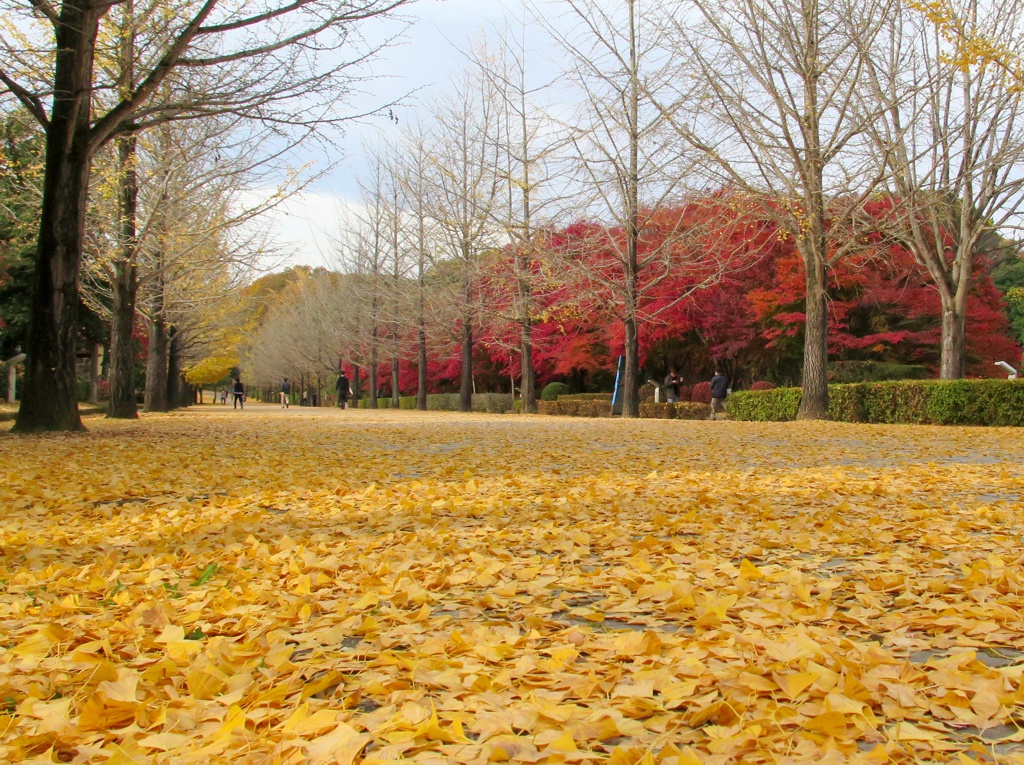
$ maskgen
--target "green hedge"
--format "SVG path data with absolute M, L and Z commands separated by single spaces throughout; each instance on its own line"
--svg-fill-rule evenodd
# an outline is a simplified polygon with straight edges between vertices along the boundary
M 389 395 L 388 397 L 377 397 L 377 409 L 387 409 L 391 408 L 392 401 Z M 368 396 L 364 398 L 360 398 L 356 404 L 357 408 L 364 409 L 370 409 L 370 400 Z
M 399 408 L 403 410 L 414 410 L 417 408 L 418 400 L 418 396 L 404 396 L 400 398 L 400 403 Z
M 613 399 L 613 393 L 579 393 L 577 394 L 572 394 L 558 395 L 557 401 L 605 401 L 610 404 Z
M 776 388 L 771 390 L 757 391 L 738 391 L 730 395 L 725 402 L 726 410 L 733 419 L 757 421 L 785 421 L 795 419 L 801 400 L 801 390 L 797 388 Z
M 565 416 L 588 417 L 611 417 L 611 401 L 604 399 L 578 400 L 568 400 L 563 396 L 553 402 L 538 402 L 539 414 Z M 654 419 L 685 419 L 689 420 L 706 419 L 710 416 L 710 405 L 691 402 L 681 402 L 676 404 L 645 402 L 640 405 L 640 417 Z
M 1024 426 L 1024 381 L 989 380 L 909 381 L 829 385 L 829 414 L 832 420 L 849 422 L 1000 426 Z M 795 419 L 801 401 L 801 391 L 797 388 L 782 388 L 766 391 L 739 391 L 730 396 L 726 404 L 730 416 L 735 419 L 759 421 L 782 421 Z

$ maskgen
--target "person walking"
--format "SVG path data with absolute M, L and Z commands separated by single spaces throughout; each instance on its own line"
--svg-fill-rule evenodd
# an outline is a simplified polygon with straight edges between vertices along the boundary
M 245 394 L 245 387 L 240 377 L 235 379 L 232 389 L 233 399 L 233 408 L 238 409 L 240 408 L 244 410 Z
M 680 380 L 674 368 L 670 368 L 669 372 L 664 381 L 664 389 L 666 393 L 666 403 L 677 403 L 679 399 L 680 389 Z
M 281 385 L 280 392 L 280 402 L 282 408 L 288 408 L 289 406 L 290 383 L 287 377 L 285 377 Z
M 717 368 L 711 381 L 711 411 L 709 419 L 714 421 L 718 412 L 724 413 L 724 402 L 728 394 L 728 380 Z
M 346 409 L 348 399 L 351 394 L 350 383 L 343 369 L 339 375 L 336 383 L 337 399 L 337 404 L 339 408 Z

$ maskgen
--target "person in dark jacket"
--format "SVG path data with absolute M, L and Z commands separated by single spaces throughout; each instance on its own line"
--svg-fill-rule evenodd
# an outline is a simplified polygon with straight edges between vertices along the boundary
M 289 406 L 290 383 L 287 377 L 285 377 L 280 388 L 280 402 L 282 408 L 288 408 Z
M 337 396 L 337 406 L 343 409 L 347 408 L 347 401 L 351 393 L 349 380 L 344 371 L 341 371 L 337 380 L 336 386 Z
M 666 395 L 666 403 L 675 403 L 679 401 L 680 387 L 680 379 L 674 369 L 670 369 L 668 374 L 665 379 L 664 384 L 664 388 Z
M 716 420 L 716 413 L 720 412 L 724 413 L 724 402 L 728 394 L 728 380 L 717 368 L 711 382 L 711 411 L 709 419 Z
M 238 409 L 239 408 L 244 409 L 245 393 L 245 387 L 240 377 L 235 379 L 232 389 L 233 397 L 233 408 Z

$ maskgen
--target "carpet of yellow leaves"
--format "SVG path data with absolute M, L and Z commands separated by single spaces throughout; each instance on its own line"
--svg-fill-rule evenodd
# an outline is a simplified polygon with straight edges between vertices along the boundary
M 532 762 L 673 765 L 744 763 L 1024 763 L 1024 623 L 1021 537 L 1024 478 L 1019 431 L 807 423 L 771 424 L 599 420 L 260 408 L 226 412 L 208 407 L 126 423 L 90 419 L 88 434 L 0 438 L 0 760 L 5 762 L 174 763 L 374 763 L 402 759 L 428 763 Z

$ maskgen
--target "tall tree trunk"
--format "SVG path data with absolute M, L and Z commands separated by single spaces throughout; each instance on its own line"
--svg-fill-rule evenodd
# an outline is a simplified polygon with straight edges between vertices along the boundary
M 826 216 L 824 190 L 824 180 L 819 113 L 818 80 L 822 73 L 819 55 L 819 0 L 803 0 L 804 48 L 806 75 L 804 81 L 804 111 L 801 128 L 804 141 L 804 160 L 801 169 L 807 230 L 801 231 L 799 246 L 804 261 L 806 298 L 805 313 L 805 334 L 801 405 L 798 412 L 798 419 L 828 419 L 828 383 L 827 372 L 828 350 L 827 291 L 826 259 L 827 255 Z
M 804 351 L 801 404 L 798 413 L 798 419 L 828 419 L 828 380 L 827 373 L 828 341 L 827 302 L 825 265 L 822 256 L 812 253 L 805 257 L 806 278 L 805 283 L 806 294 Z
M 115 276 L 112 282 L 112 312 L 110 342 L 110 359 L 109 368 L 110 398 L 107 417 L 132 420 L 138 416 L 135 376 L 135 341 L 133 335 L 135 321 L 138 284 L 134 264 L 126 261 L 115 263 Z
M 521 332 L 520 352 L 521 358 L 521 411 L 525 413 L 533 413 L 537 411 L 536 394 L 536 379 L 532 352 L 533 348 L 532 341 L 532 324 L 528 322 L 522 325 Z
M 393 408 L 398 409 L 400 405 L 400 398 L 401 394 L 399 382 L 400 382 L 400 361 L 397 356 L 393 356 L 391 363 L 392 387 L 392 404 Z
M 75 359 L 77 335 L 78 285 L 93 148 L 89 135 L 94 45 L 99 17 L 107 6 L 85 2 L 60 4 L 60 17 L 55 27 L 54 87 L 51 114 L 46 130 L 46 151 L 41 210 L 34 268 L 31 312 L 23 394 L 14 430 L 20 432 L 84 430 L 77 406 Z
M 626 225 L 627 249 L 624 273 L 625 289 L 625 372 L 623 384 L 623 402 L 622 417 L 639 418 L 639 389 L 640 385 L 639 364 L 638 289 L 639 283 L 638 246 L 640 233 L 639 228 L 639 107 L 640 96 L 638 43 L 636 33 L 635 0 L 629 0 L 630 78 L 628 113 L 629 139 L 629 163 L 626 184 Z
M 623 383 L 623 407 L 622 416 L 628 418 L 639 418 L 639 349 L 638 328 L 636 320 L 631 317 L 626 319 L 624 323 L 625 337 L 625 371 Z
M 460 400 L 459 407 L 461 412 L 471 412 L 473 408 L 473 333 L 471 318 L 463 317 L 461 328 L 461 364 L 460 387 Z
M 378 383 L 378 356 L 377 349 L 376 328 L 374 328 L 374 335 L 372 340 L 368 373 L 368 379 L 369 409 L 378 409 L 378 399 L 377 395 Z
M 90 394 L 89 401 L 94 404 L 98 403 L 99 397 L 99 386 L 101 374 L 101 344 L 93 342 L 90 357 Z
M 182 373 L 181 358 L 181 338 L 178 329 L 171 325 L 167 330 L 168 341 L 167 346 L 166 392 L 168 408 L 176 408 L 189 405 L 190 401 L 188 394 L 188 387 Z
M 940 379 L 948 380 L 963 379 L 965 372 L 966 336 L 966 290 L 962 290 L 964 299 L 959 299 L 961 291 L 960 290 L 950 295 L 942 294 L 941 354 L 940 359 Z
M 418 353 L 417 408 L 422 411 L 426 411 L 427 407 L 427 355 L 426 334 L 423 320 L 421 316 L 418 332 Z
M 166 325 L 161 311 L 157 311 L 149 323 L 149 342 L 144 404 L 146 410 L 152 412 L 164 412 L 173 406 L 173 400 L 168 389 L 170 376 L 169 369 L 169 339 Z

